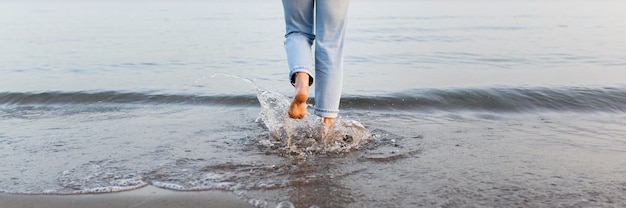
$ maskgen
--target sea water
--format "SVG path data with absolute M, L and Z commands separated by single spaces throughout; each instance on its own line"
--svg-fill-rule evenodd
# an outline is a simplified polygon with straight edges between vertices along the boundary
M 345 49 L 345 73 L 340 115 L 329 136 L 324 133 L 320 119 L 311 114 L 314 97 L 309 100 L 309 115 L 303 120 L 288 119 L 285 114 L 294 88 L 289 84 L 283 47 L 284 26 L 280 2 L 270 1 L 146 1 L 75 2 L 69 1 L 0 1 L 0 192 L 26 194 L 77 194 L 125 191 L 150 185 L 180 191 L 225 190 L 259 207 L 293 206 L 298 207 L 518 207 L 624 207 L 626 202 L 626 51 L 624 3 L 617 1 L 380 1 L 352 0 Z

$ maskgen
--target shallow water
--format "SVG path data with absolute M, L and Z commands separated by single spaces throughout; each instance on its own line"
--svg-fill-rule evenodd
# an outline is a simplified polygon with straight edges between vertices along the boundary
M 346 79 L 339 120 L 329 135 L 322 135 L 319 118 L 312 115 L 303 120 L 286 119 L 285 113 L 292 88 L 287 79 L 282 41 L 282 11 L 279 3 L 267 1 L 149 3 L 137 2 L 78 3 L 40 2 L 0 2 L 0 123 L 0 192 L 27 194 L 76 194 L 124 191 L 150 185 L 178 191 L 226 190 L 259 207 L 274 207 L 284 201 L 299 207 L 621 207 L 626 206 L 626 69 L 626 40 L 620 35 L 626 31 L 622 2 L 487 2 L 373 1 L 353 0 L 346 49 Z
M 386 108 L 369 109 L 348 103 L 339 123 L 360 120 L 369 136 L 356 146 L 337 145 L 335 149 L 316 146 L 314 138 L 319 127 L 313 115 L 308 116 L 313 124 L 299 128 L 290 135 L 284 131 L 277 138 L 263 120 L 262 107 L 245 103 L 237 105 L 214 105 L 179 102 L 152 103 L 147 100 L 139 103 L 97 102 L 7 104 L 3 106 L 1 135 L 3 164 L 1 184 L 4 192 L 36 194 L 72 194 L 120 191 L 151 185 L 172 190 L 222 190 L 231 191 L 253 204 L 271 207 L 282 201 L 292 202 L 298 207 L 318 206 L 322 207 L 437 206 L 541 206 L 548 205 L 581 207 L 592 206 L 620 206 L 624 203 L 626 155 L 626 116 L 617 108 L 589 110 L 573 108 L 563 110 L 526 108 L 496 111 L 430 107 L 426 112 L 419 107 L 392 109 L 403 102 L 389 103 Z M 360 98 L 360 103 L 376 102 L 377 98 Z M 283 128 L 287 123 L 277 121 Z

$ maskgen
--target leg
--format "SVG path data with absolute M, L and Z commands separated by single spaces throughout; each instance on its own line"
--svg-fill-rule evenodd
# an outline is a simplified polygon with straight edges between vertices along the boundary
M 315 111 L 316 115 L 324 117 L 324 124 L 332 124 L 339 111 L 339 106 L 343 81 L 343 47 L 346 24 L 346 19 L 349 0 L 316 0 L 316 19 L 315 60 L 316 79 L 315 80 L 316 85 L 315 98 Z
M 284 18 L 285 19 L 286 31 L 284 46 L 287 54 L 288 63 L 290 71 L 289 76 L 290 81 L 295 87 L 295 74 L 299 72 L 303 72 L 308 74 L 310 78 L 309 85 L 311 85 L 313 81 L 313 75 L 312 70 L 314 66 L 311 47 L 315 38 L 313 29 L 314 23 L 314 0 L 283 0 Z
M 303 118 L 306 114 L 306 102 L 308 98 L 308 90 L 313 81 L 312 69 L 314 64 L 312 60 L 313 56 L 311 48 L 315 36 L 313 35 L 314 17 L 314 0 L 283 0 L 283 4 L 286 28 L 285 43 L 285 49 L 287 53 L 288 62 L 290 71 L 289 76 L 291 83 L 295 86 L 296 91 L 288 113 L 290 118 Z

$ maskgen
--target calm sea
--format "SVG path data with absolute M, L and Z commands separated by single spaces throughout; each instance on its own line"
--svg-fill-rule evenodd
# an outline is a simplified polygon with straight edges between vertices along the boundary
M 229 190 L 257 207 L 273 207 L 286 200 L 298 207 L 617 207 L 626 206 L 626 20 L 624 1 L 401 1 L 351 0 L 345 52 L 345 78 L 340 117 L 335 136 L 341 141 L 329 146 L 318 144 L 319 122 L 312 114 L 304 122 L 284 118 L 284 111 L 293 90 L 288 81 L 286 57 L 283 47 L 284 25 L 280 1 L 50 1 L 0 1 L 0 158 L 0 192 L 28 194 L 76 194 L 124 191 L 150 185 L 173 190 Z

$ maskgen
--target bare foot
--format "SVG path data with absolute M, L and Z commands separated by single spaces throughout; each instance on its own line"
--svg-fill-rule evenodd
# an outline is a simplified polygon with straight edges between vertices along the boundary
M 307 113 L 306 108 L 307 107 L 306 102 L 308 98 L 309 79 L 309 75 L 305 73 L 300 72 L 296 74 L 295 83 L 296 91 L 288 112 L 290 118 L 301 119 L 305 117 Z
M 329 118 L 325 117 L 324 119 L 323 117 L 323 122 L 325 125 L 332 126 L 334 123 L 334 118 Z

